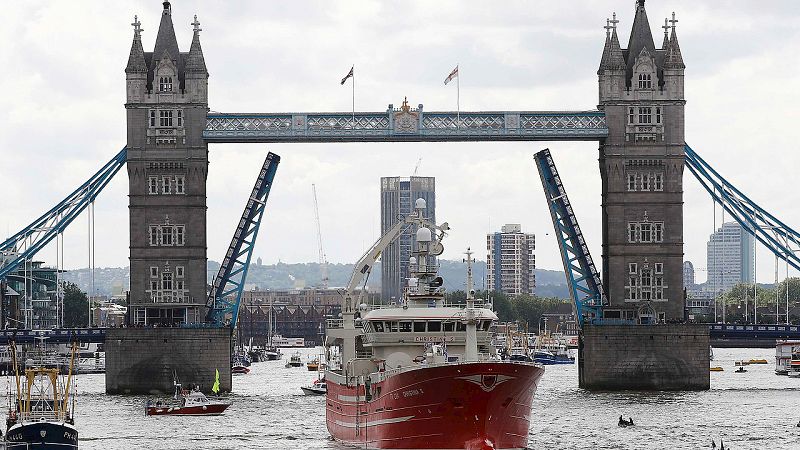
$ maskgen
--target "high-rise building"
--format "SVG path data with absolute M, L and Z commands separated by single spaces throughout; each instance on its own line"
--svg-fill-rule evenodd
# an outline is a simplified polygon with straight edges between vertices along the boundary
M 403 218 L 413 212 L 415 201 L 420 198 L 426 200 L 426 208 L 423 212 L 423 216 L 435 224 L 435 178 L 413 176 L 409 178 L 393 177 L 381 177 L 381 234 L 385 233 Z M 382 296 L 383 300 L 399 299 L 408 277 L 408 266 L 415 243 L 415 232 L 409 227 L 383 251 L 381 258 L 381 276 Z
M 748 233 L 736 222 L 726 222 L 711 235 L 707 245 L 707 260 L 708 274 L 707 287 L 716 293 L 726 291 L 738 283 L 752 283 L 754 275 L 753 253 L 754 249 L 754 238 Z
M 500 232 L 487 234 L 487 288 L 510 295 L 527 294 L 533 295 L 535 290 L 535 235 L 523 233 L 520 224 L 507 224 L 502 227 Z
M 695 271 L 693 265 L 690 261 L 684 261 L 683 266 L 683 273 L 684 287 L 687 289 L 691 289 L 695 284 Z
M 130 315 L 134 324 L 172 325 L 203 320 L 205 313 L 206 291 L 206 179 L 208 171 L 208 149 L 203 137 L 208 109 L 208 75 L 199 37 L 199 22 L 195 20 L 192 40 L 188 52 L 180 52 L 173 25 L 171 5 L 165 0 L 153 52 L 143 52 L 140 23 L 135 21 L 132 46 L 126 68 L 127 164 L 129 183 L 130 250 Z

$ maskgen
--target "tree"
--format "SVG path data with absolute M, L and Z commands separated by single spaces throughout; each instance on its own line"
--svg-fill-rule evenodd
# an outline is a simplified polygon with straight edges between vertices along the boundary
M 64 295 L 63 305 L 64 309 L 64 327 L 72 328 L 87 327 L 88 323 L 88 299 L 87 294 L 79 289 L 78 286 L 70 282 L 65 282 L 62 284 Z

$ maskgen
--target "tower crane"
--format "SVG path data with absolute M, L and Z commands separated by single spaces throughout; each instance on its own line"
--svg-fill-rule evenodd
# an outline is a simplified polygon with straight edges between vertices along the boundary
M 317 230 L 317 236 L 319 255 L 319 261 L 322 279 L 322 287 L 326 289 L 329 287 L 328 264 L 323 247 L 323 243 L 321 235 L 321 228 L 319 216 L 317 195 L 316 192 L 315 184 L 312 184 L 313 197 L 315 218 Z

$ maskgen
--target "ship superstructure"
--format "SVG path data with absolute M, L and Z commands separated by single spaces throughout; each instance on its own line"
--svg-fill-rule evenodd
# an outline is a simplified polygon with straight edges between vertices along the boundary
M 326 342 L 328 359 L 326 416 L 329 432 L 338 440 L 371 448 L 438 449 L 521 449 L 527 446 L 532 399 L 544 368 L 535 363 L 501 361 L 491 344 L 489 329 L 497 317 L 488 303 L 474 298 L 471 269 L 471 252 L 467 254 L 468 270 L 467 300 L 463 303 L 448 304 L 436 266 L 427 262 L 444 251 L 441 240 L 449 229 L 449 224 L 435 225 L 424 218 L 425 200 L 417 199 L 415 211 L 382 236 L 356 265 L 343 299 L 342 318 L 329 324 Z M 367 276 L 383 249 L 406 227 L 416 227 L 416 249 L 410 262 L 410 275 L 400 302 L 372 306 L 362 303 L 355 293 L 358 286 Z

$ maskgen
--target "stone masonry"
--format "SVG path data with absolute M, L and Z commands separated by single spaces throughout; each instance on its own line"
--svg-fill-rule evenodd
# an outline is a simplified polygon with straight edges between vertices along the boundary
M 665 19 L 663 43 L 659 50 L 655 47 L 643 0 L 638 0 L 631 33 L 627 49 L 622 49 L 618 40 L 616 14 L 606 25 L 606 40 L 599 70 L 599 109 L 605 111 L 609 132 L 608 138 L 601 142 L 599 156 L 602 185 L 603 280 L 608 302 L 604 317 L 634 320 L 642 324 L 683 319 L 684 301 L 682 272 L 683 256 L 683 195 L 682 180 L 684 160 L 684 65 L 677 39 L 674 12 L 671 20 Z
M 208 110 L 207 80 L 208 76 L 199 39 L 199 24 L 195 15 L 193 39 L 188 53 L 180 53 L 173 28 L 170 2 L 165 2 L 153 52 L 143 52 L 140 23 L 135 19 L 133 41 L 126 70 L 128 174 L 129 178 L 130 254 L 131 285 L 129 314 L 132 323 L 143 325 L 173 325 L 203 321 L 205 312 L 206 280 L 206 185 L 208 162 L 208 148 L 202 137 Z
M 209 328 L 199 329 L 177 328 L 108 328 L 105 342 L 106 360 L 106 394 L 173 394 L 173 377 L 183 384 L 197 384 L 205 393 L 209 393 L 215 379 L 215 369 L 220 371 L 220 391 L 231 392 L 231 336 L 229 328 Z

